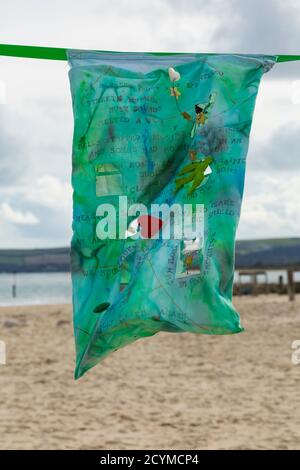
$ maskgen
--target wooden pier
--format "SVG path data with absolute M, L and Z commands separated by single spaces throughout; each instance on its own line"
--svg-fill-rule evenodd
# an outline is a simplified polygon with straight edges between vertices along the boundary
M 293 273 L 300 272 L 300 267 L 279 266 L 275 269 L 274 267 L 267 267 L 263 269 L 247 268 L 249 269 L 237 269 L 238 275 L 238 279 L 235 284 L 234 293 L 238 295 L 244 294 L 259 295 L 259 293 L 265 293 L 276 292 L 279 294 L 287 294 L 291 302 L 295 299 L 295 294 L 300 292 L 300 282 L 295 282 L 295 277 Z M 273 271 L 286 271 L 287 284 L 284 284 L 282 275 L 278 275 L 278 282 L 269 282 L 268 276 L 268 272 Z M 258 283 L 258 276 L 264 276 L 264 282 Z M 243 277 L 250 277 L 250 282 L 243 282 Z

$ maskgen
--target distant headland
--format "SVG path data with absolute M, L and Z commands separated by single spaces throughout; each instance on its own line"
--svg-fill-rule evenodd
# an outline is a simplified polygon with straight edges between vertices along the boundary
M 275 269 L 299 268 L 300 264 L 300 238 L 280 238 L 276 239 L 240 240 L 236 241 L 235 260 L 236 269 L 248 269 L 252 268 Z M 0 249 L 0 272 L 70 272 L 70 248 L 66 247 L 60 248 L 26 249 Z

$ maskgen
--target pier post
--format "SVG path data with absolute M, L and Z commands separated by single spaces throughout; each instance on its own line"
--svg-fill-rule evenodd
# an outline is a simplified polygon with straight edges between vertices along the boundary
M 279 294 L 283 294 L 284 290 L 284 288 L 283 275 L 279 275 L 278 280 L 278 292 Z
M 16 272 L 13 272 L 13 276 L 12 291 L 12 297 L 15 298 L 16 298 Z
M 287 272 L 288 288 L 288 292 L 289 300 L 292 301 L 294 300 L 295 296 L 294 282 L 293 275 L 293 270 L 288 270 Z
M 252 294 L 253 296 L 257 296 L 258 295 L 257 278 L 257 273 L 253 273 L 252 276 Z

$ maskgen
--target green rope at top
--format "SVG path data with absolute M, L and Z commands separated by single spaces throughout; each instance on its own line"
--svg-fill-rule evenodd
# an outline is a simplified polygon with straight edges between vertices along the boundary
M 21 57 L 26 58 L 40 59 L 63 60 L 67 60 L 66 49 L 60 48 L 44 47 L 32 46 L 12 45 L 0 44 L 0 55 L 5 56 Z
M 67 61 L 67 49 L 63 48 L 42 47 L 38 46 L 9 45 L 4 44 L 0 44 L 0 56 L 8 56 L 38 59 L 61 60 Z M 300 60 L 300 55 L 277 55 L 277 62 L 282 62 L 295 61 Z M 152 52 L 148 54 L 155 55 L 165 55 L 182 54 L 177 52 L 176 53 L 164 52 Z M 104 53 L 113 53 L 118 51 L 97 51 Z M 211 53 L 207 55 L 216 55 L 215 53 Z
M 300 60 L 300 55 L 278 55 L 277 58 L 277 62 L 284 62 L 295 61 Z

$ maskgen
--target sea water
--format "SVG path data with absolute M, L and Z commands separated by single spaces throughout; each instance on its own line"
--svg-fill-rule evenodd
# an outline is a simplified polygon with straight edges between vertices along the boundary
M 0 306 L 15 305 L 51 304 L 70 303 L 72 299 L 71 288 L 71 277 L 70 273 L 19 273 L 15 275 L 6 273 L 0 273 Z M 14 281 L 16 285 L 16 296 L 13 298 L 13 285 Z
M 72 299 L 71 281 L 71 277 L 70 273 L 19 273 L 16 275 L 4 273 L 0 273 L 0 306 L 17 305 L 27 305 L 71 303 Z M 287 280 L 286 271 L 267 271 L 268 283 L 278 283 L 279 276 L 283 275 L 283 281 L 286 285 Z M 251 281 L 250 276 L 243 276 L 242 283 L 246 283 Z M 257 281 L 259 283 L 265 282 L 265 276 L 259 275 Z M 295 282 L 300 280 L 300 273 L 294 273 Z M 16 297 L 13 297 L 13 285 L 14 281 L 16 285 Z M 235 282 L 238 282 L 238 276 L 235 272 Z

